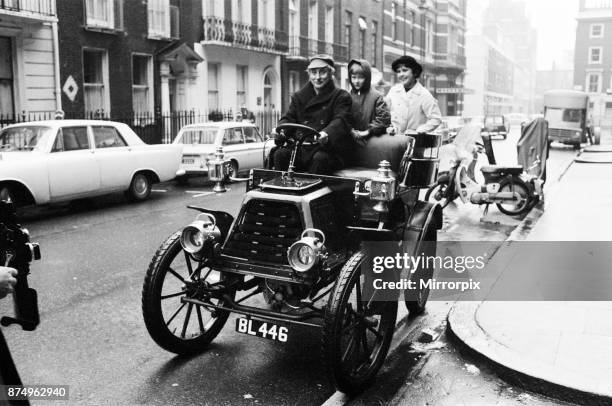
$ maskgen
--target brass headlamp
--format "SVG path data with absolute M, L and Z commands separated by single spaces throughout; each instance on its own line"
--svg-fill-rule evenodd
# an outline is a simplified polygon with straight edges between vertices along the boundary
M 313 228 L 307 228 L 302 232 L 300 240 L 291 245 L 288 251 L 287 256 L 289 264 L 296 272 L 305 273 L 309 271 L 319 263 L 326 253 L 325 242 L 325 235 L 321 230 Z
M 391 176 L 390 163 L 385 160 L 380 162 L 377 172 L 377 175 L 370 180 L 370 199 L 378 202 L 373 208 L 376 212 L 385 213 L 389 211 L 388 202 L 394 200 L 396 195 L 396 179 Z
M 212 214 L 206 213 L 201 213 L 196 218 L 196 220 L 184 228 L 181 234 L 180 241 L 181 245 L 185 251 L 197 257 L 212 257 L 215 243 L 219 242 L 221 238 L 221 233 L 219 229 L 216 225 L 216 219 Z

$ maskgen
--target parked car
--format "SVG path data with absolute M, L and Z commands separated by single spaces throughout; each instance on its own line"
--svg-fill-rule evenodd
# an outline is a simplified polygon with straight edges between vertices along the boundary
M 179 169 L 181 148 L 170 145 L 146 145 L 127 124 L 98 120 L 52 120 L 48 121 L 19 123 L 0 130 L 0 199 L 11 198 L 17 206 L 65 201 L 101 195 L 124 190 L 133 201 L 141 201 L 149 197 L 153 183 L 167 181 L 175 178 Z
M 444 116 L 439 127 L 434 131 L 437 134 L 442 134 L 442 144 L 447 144 L 452 143 L 459 130 L 463 125 L 462 117 L 456 116 Z
M 236 176 L 240 171 L 263 167 L 265 158 L 264 153 L 269 153 L 269 149 L 265 148 L 265 141 L 255 124 L 246 121 L 242 122 L 207 122 L 183 126 L 172 143 L 183 146 L 181 169 L 186 173 L 177 178 L 180 182 L 186 181 L 188 177 L 208 175 L 208 162 L 214 159 L 217 147 L 222 145 L 225 156 L 229 161 L 232 176 Z
M 508 128 L 506 127 L 503 116 L 486 116 L 484 119 L 484 127 L 481 132 L 485 132 L 492 136 L 496 136 L 497 135 L 503 137 L 505 140 L 507 137 Z

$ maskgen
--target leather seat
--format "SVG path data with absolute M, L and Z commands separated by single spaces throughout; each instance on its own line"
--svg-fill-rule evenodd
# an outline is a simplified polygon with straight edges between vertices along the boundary
M 393 136 L 388 134 L 384 134 L 380 136 L 374 136 L 370 138 L 365 146 L 357 146 L 353 152 L 350 166 L 334 173 L 334 176 L 350 177 L 365 180 L 369 179 L 377 175 L 377 171 L 379 164 L 382 160 L 386 160 L 390 162 L 391 175 L 397 178 L 397 172 L 399 168 L 401 160 L 408 145 L 408 139 L 404 136 Z
M 519 175 L 523 173 L 523 166 L 514 166 L 492 165 L 482 166 L 481 171 L 483 173 L 491 174 L 496 173 L 502 173 L 514 175 Z

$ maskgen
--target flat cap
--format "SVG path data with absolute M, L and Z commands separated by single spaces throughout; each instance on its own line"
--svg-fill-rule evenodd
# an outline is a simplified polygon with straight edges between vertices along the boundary
M 319 54 L 312 56 L 309 60 L 309 64 L 307 68 L 308 69 L 314 68 L 329 67 L 333 68 L 334 66 L 334 60 L 332 56 L 325 54 Z

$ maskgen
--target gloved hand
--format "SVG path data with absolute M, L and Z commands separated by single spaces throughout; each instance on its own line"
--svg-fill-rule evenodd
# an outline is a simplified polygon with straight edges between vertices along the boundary
M 274 142 L 276 146 L 282 146 L 286 143 L 287 139 L 285 135 L 284 130 L 280 130 L 279 134 L 278 132 L 277 134 L 276 129 L 273 129 L 272 134 L 274 137 Z

